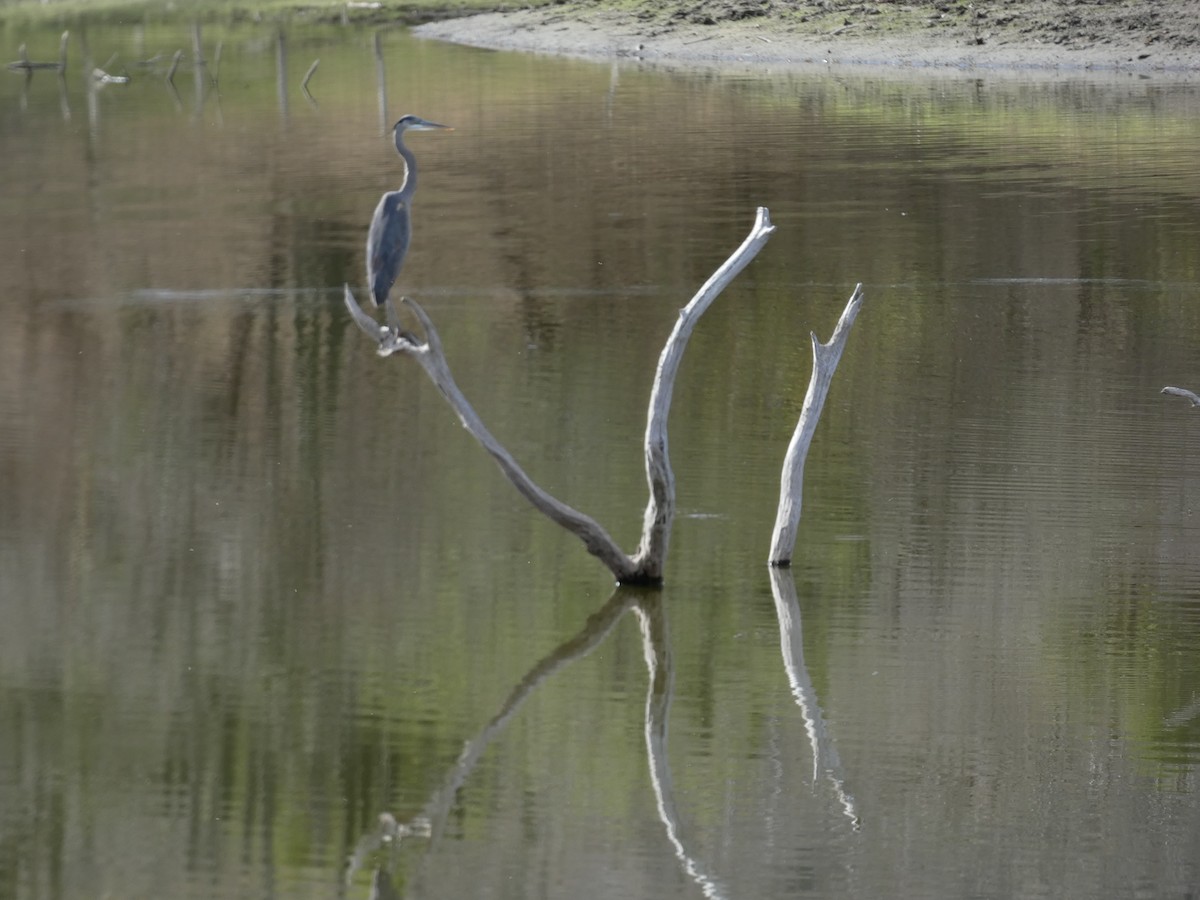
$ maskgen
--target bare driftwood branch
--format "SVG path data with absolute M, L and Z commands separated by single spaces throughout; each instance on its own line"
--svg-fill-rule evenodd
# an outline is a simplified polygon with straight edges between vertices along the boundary
M 635 558 L 638 567 L 652 580 L 661 581 L 675 507 L 675 485 L 668 452 L 667 426 L 674 385 L 682 357 L 697 321 L 721 292 L 761 250 L 774 230 L 767 207 L 759 207 L 751 232 L 742 244 L 716 272 L 706 281 L 680 314 L 660 357 L 650 399 L 644 446 L 646 473 L 650 496 L 644 516 L 642 539 Z
M 794 582 L 790 573 L 779 567 L 770 569 L 772 588 L 780 631 L 781 652 L 791 691 L 804 719 L 813 755 L 813 779 L 815 784 L 822 772 L 829 781 L 845 814 L 857 831 L 861 824 L 854 798 L 845 789 L 841 762 L 835 746 L 829 736 L 813 684 L 805 663 L 800 609 Z
M 857 284 L 834 330 L 829 342 L 822 344 L 813 332 L 811 336 L 814 362 L 812 374 L 798 423 L 786 454 L 781 476 L 781 489 L 769 560 L 772 566 L 789 566 L 794 552 L 797 531 L 801 513 L 805 461 L 834 373 L 842 355 L 849 332 L 863 301 L 862 284 Z
M 399 327 L 399 318 L 390 300 L 385 302 L 389 325 L 380 325 L 359 306 L 347 285 L 345 289 L 345 303 L 356 323 L 379 343 L 378 354 L 385 357 L 397 353 L 408 355 L 420 365 L 456 413 L 463 425 L 494 459 L 511 483 L 541 512 L 582 540 L 586 548 L 612 571 L 620 583 L 633 583 L 639 581 L 635 564 L 595 520 L 559 501 L 533 482 L 502 445 L 493 437 L 464 396 L 452 376 L 435 327 L 421 306 L 407 297 L 402 299 L 419 321 L 425 334 L 424 342 Z
M 1169 395 L 1178 396 L 1186 399 L 1190 402 L 1191 408 L 1200 407 L 1200 395 L 1186 389 L 1177 387 L 1167 386 L 1162 389 L 1160 393 Z
M 644 451 L 650 498 L 644 515 L 642 540 L 634 558 L 627 555 L 595 520 L 556 499 L 534 483 L 486 428 L 453 379 L 437 331 L 421 306 L 407 297 L 402 300 L 418 320 L 424 333 L 424 340 L 402 329 L 395 306 L 389 301 L 384 304 L 388 324 L 382 326 L 359 306 L 347 284 L 344 295 L 346 307 L 359 327 L 377 343 L 380 357 L 400 353 L 416 359 L 455 411 L 463 425 L 492 456 L 513 485 L 535 508 L 581 539 L 590 553 L 606 565 L 621 584 L 660 584 L 675 506 L 674 478 L 668 454 L 667 425 L 674 384 L 682 357 L 697 320 L 735 276 L 757 255 L 774 230 L 766 207 L 758 209 L 754 226 L 744 242 L 701 288 L 679 315 L 676 325 L 661 354 L 650 399 Z

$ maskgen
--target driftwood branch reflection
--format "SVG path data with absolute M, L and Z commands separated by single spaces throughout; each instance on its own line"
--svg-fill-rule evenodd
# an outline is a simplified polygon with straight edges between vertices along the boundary
M 847 817 L 857 831 L 861 823 L 854 798 L 845 788 L 841 762 L 835 745 L 829 736 L 811 678 L 805 664 L 801 615 L 796 589 L 791 573 L 785 569 L 771 567 L 770 572 L 772 589 L 780 631 L 781 652 L 791 691 L 801 712 L 809 738 L 813 757 L 813 781 L 815 786 L 822 774 L 828 779 Z
M 423 811 L 424 818 L 430 823 L 430 837 L 434 842 L 440 838 L 457 793 L 489 745 L 507 726 L 517 712 L 541 684 L 564 667 L 586 657 L 603 642 L 626 612 L 642 598 L 637 592 L 618 590 L 600 610 L 589 618 L 583 629 L 537 662 L 510 692 L 498 712 L 464 748 L 455 766 L 444 780 L 441 788 L 426 805 Z
M 645 717 L 645 735 L 649 768 L 659 816 L 665 827 L 667 836 L 684 871 L 701 889 L 705 897 L 722 899 L 725 895 L 715 880 L 707 874 L 686 847 L 681 837 L 681 828 L 667 752 L 667 743 L 670 707 L 673 695 L 673 667 L 668 638 L 666 620 L 661 602 L 639 603 L 635 609 L 643 639 L 643 649 L 649 675 Z
M 386 811 L 379 816 L 376 827 L 361 838 L 347 864 L 347 885 L 358 872 L 374 865 L 370 897 L 398 897 L 389 872 L 395 863 L 395 850 L 407 839 L 425 839 L 429 842 L 424 855 L 442 838 L 461 789 L 492 742 L 500 736 L 534 691 L 560 670 L 592 653 L 603 643 L 626 613 L 633 611 L 638 621 L 648 675 L 644 727 L 648 769 L 657 812 L 681 869 L 706 897 L 721 900 L 727 896 L 722 885 L 708 872 L 687 845 L 676 800 L 668 752 L 669 718 L 673 695 L 674 668 L 662 595 L 645 589 L 620 587 L 578 632 L 535 663 L 509 693 L 496 713 L 465 746 L 455 763 L 417 815 L 402 823 Z M 800 612 L 795 586 L 788 571 L 774 568 L 770 573 L 780 631 L 782 659 L 791 689 L 805 723 L 812 750 L 814 786 L 821 775 L 829 781 L 844 812 L 857 831 L 860 822 L 854 797 L 847 791 L 838 752 L 827 731 L 812 682 L 805 665 Z M 377 854 L 386 849 L 386 858 L 381 861 Z
M 673 688 L 673 669 L 661 596 L 643 589 L 619 588 L 606 604 L 589 618 L 583 629 L 536 663 L 507 696 L 499 710 L 464 748 L 456 763 L 417 816 L 401 824 L 389 813 L 381 814 L 375 829 L 362 837 L 348 863 L 347 880 L 367 866 L 380 848 L 396 848 L 406 837 L 425 837 L 432 847 L 442 835 L 460 789 L 475 768 L 487 747 L 504 729 L 537 688 L 560 669 L 589 655 L 606 639 L 623 616 L 632 609 L 636 612 L 642 634 L 644 654 L 649 672 L 645 726 L 649 770 L 659 816 L 676 855 L 687 875 L 699 886 L 707 898 L 724 898 L 720 888 L 688 851 L 683 841 L 667 753 L 668 718 Z M 371 896 L 396 897 L 386 863 L 380 863 L 373 874 Z

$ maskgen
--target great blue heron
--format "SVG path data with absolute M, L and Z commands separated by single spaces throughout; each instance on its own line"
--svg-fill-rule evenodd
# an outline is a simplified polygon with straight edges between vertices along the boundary
M 399 190 L 385 193 L 381 198 L 374 212 L 367 239 L 367 275 L 372 300 L 376 306 L 383 305 L 404 261 L 410 241 L 410 204 L 417 185 L 417 174 L 415 158 L 403 141 L 404 132 L 440 129 L 453 130 L 448 126 L 428 121 L 413 115 L 405 115 L 393 125 L 394 142 L 397 151 L 406 163 L 406 177 Z

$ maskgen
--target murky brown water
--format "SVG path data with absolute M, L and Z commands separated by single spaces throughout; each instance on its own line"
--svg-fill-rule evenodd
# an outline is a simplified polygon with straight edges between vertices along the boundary
M 458 128 L 410 139 L 423 166 L 412 249 L 400 284 L 435 316 L 460 383 L 485 419 L 540 482 L 634 544 L 645 498 L 639 448 L 650 377 L 676 310 L 748 232 L 757 204 L 770 206 L 778 234 L 699 326 L 677 387 L 671 436 L 681 507 L 663 592 L 612 594 L 609 577 L 573 540 L 529 512 L 410 362 L 378 359 L 341 310 L 340 284 L 362 285 L 365 228 L 380 192 L 397 184 L 401 166 L 381 134 L 380 75 L 371 31 L 248 25 L 201 32 L 208 57 L 223 40 L 219 92 L 181 67 L 173 89 L 133 61 L 191 46 L 192 31 L 158 26 L 75 29 L 68 78 L 0 76 L 0 859 L 0 898 L 367 896 L 374 870 L 409 897 L 1008 897 L 1182 896 L 1200 889 L 1200 418 L 1161 386 L 1200 387 L 1200 100 L 1194 87 L 1141 79 L 1048 82 L 955 74 L 902 81 L 856 75 L 681 74 L 472 51 L 382 34 L 385 124 L 409 110 Z M 765 563 L 781 460 L 808 382 L 810 329 L 826 337 L 856 280 L 868 290 L 812 451 L 796 568 L 773 582 Z M 84 91 L 83 38 L 93 59 L 134 75 L 131 85 Z M 58 34 L 6 30 L 2 45 L 53 57 Z M 375 848 L 369 838 L 385 810 L 414 832 Z M 308 98 L 298 83 L 319 56 Z

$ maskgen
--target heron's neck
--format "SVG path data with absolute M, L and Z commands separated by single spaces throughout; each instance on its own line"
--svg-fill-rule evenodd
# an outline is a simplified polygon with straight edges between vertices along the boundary
M 412 195 L 415 190 L 417 182 L 417 170 L 414 154 L 404 145 L 402 132 L 397 130 L 395 137 L 395 148 L 404 161 L 406 166 L 405 179 L 399 191 L 407 197 Z

